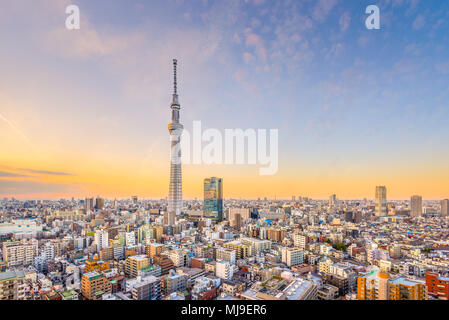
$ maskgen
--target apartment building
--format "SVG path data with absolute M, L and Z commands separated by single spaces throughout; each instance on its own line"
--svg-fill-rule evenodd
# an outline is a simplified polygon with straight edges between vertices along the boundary
M 216 259 L 226 261 L 230 263 L 230 265 L 235 265 L 236 261 L 236 251 L 231 249 L 221 248 L 217 248 L 216 253 Z
M 248 244 L 245 244 L 238 240 L 234 240 L 236 241 L 231 241 L 223 244 L 223 247 L 226 248 L 234 250 L 236 253 L 236 259 L 244 259 L 252 255 L 252 245 Z
M 158 265 L 161 267 L 161 271 L 162 275 L 164 275 L 168 274 L 171 269 L 174 269 L 174 265 L 170 258 L 166 255 L 160 255 L 153 257 L 153 263 Z
M 182 267 L 187 266 L 188 262 L 188 257 L 186 253 L 184 251 L 180 250 L 168 250 L 170 251 L 166 251 L 165 253 L 170 259 L 173 263 L 174 267 Z
M 139 271 L 144 268 L 147 267 L 150 263 L 150 259 L 145 255 L 134 255 L 136 256 L 131 256 L 126 259 L 125 262 L 124 273 L 129 277 L 136 277 L 139 275 Z
M 220 260 L 216 262 L 215 275 L 221 279 L 232 280 L 233 274 L 233 268 L 228 261 L 226 261 Z
M 85 265 L 84 272 L 86 273 L 94 271 L 101 273 L 100 272 L 108 270 L 111 268 L 109 262 L 107 262 L 96 260 L 87 260 L 86 262 L 85 260 Z
M 152 243 L 145 246 L 145 253 L 151 258 L 152 258 L 159 255 L 165 250 L 165 246 L 162 244 L 156 243 Z
M 428 300 L 427 287 L 424 282 L 412 280 L 402 276 L 396 278 L 389 281 L 389 300 Z
M 293 238 L 294 246 L 303 249 L 305 249 L 307 242 L 307 236 L 298 233 L 294 233 L 293 236 Z
M 441 300 L 449 300 L 449 277 L 444 277 L 440 275 L 437 273 L 432 272 L 428 272 L 426 275 L 426 283 L 428 290 L 428 295 L 435 297 Z
M 302 249 L 294 248 L 283 248 L 282 251 L 282 262 L 287 264 L 288 268 L 289 267 L 302 264 L 303 262 L 304 251 Z
M 357 278 L 357 300 L 388 300 L 388 296 L 389 292 L 388 287 L 389 275 L 385 273 L 375 270 Z
M 97 272 L 93 271 L 93 272 L 84 273 L 81 279 L 81 292 L 83 297 L 89 300 L 100 300 L 103 294 L 107 294 L 112 292 L 112 285 L 110 281 L 103 275 Z
M 25 279 L 25 275 L 24 271 L 16 271 L 12 270 L 14 271 L 9 271 L 0 273 L 0 300 L 20 300 L 24 299 L 27 286 Z
M 179 274 L 174 272 L 174 270 L 171 270 L 169 274 L 162 279 L 162 284 L 164 295 L 168 295 L 175 292 L 182 292 L 186 290 L 187 286 L 187 276 Z
M 404 276 L 400 276 L 390 280 L 389 274 L 375 270 L 363 276 L 360 276 L 357 280 L 357 299 L 361 300 L 428 300 L 427 287 L 424 282 L 410 279 Z
M 161 280 L 153 276 L 148 276 L 140 279 L 137 283 L 135 283 L 132 289 L 132 300 L 161 300 L 162 295 L 161 294 Z

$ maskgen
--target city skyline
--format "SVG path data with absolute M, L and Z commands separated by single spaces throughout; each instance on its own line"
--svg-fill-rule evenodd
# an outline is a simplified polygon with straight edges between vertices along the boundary
M 169 175 L 167 134 L 167 90 L 171 83 L 169 68 L 172 56 L 183 60 L 183 105 L 186 111 L 183 123 L 188 130 L 194 120 L 201 120 L 206 128 L 279 128 L 279 172 L 272 176 L 259 176 L 256 167 L 248 165 L 184 165 L 183 190 L 185 199 L 202 198 L 204 177 L 220 176 L 226 181 L 225 198 L 290 198 L 295 194 L 323 200 L 336 193 L 339 199 L 374 199 L 374 186 L 386 185 L 389 199 L 408 199 L 417 193 L 427 200 L 447 199 L 449 187 L 448 149 L 449 130 L 444 120 L 449 117 L 447 80 L 448 62 L 443 53 L 447 51 L 447 3 L 410 1 L 378 1 L 382 17 L 380 30 L 366 30 L 365 5 L 338 1 L 299 2 L 231 1 L 228 6 L 217 2 L 157 1 L 151 4 L 134 1 L 104 6 L 105 2 L 74 1 L 81 9 L 81 29 L 76 31 L 64 29 L 65 9 L 71 2 L 46 0 L 38 3 L 7 2 L 0 11 L 0 35 L 4 42 L 0 58 L 0 148 L 0 198 L 36 199 L 83 198 L 99 194 L 107 198 L 125 198 L 136 194 L 141 198 L 166 198 Z M 15 29 L 14 37 L 7 31 Z
M 142 301 L 143 310 L 169 317 L 278 319 L 289 308 L 302 311 L 309 300 L 314 311 L 322 312 L 319 303 L 349 304 L 357 301 L 393 303 L 397 301 L 449 301 L 449 1 L 431 0 L 79 0 L 0 0 L 0 300 L 37 305 L 36 301 L 72 301 L 88 307 L 98 301 L 123 303 Z M 104 309 L 93 307 L 104 317 Z

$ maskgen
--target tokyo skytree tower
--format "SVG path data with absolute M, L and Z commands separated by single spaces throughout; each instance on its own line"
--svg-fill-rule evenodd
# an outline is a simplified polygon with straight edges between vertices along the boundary
M 169 224 L 174 224 L 175 216 L 181 214 L 182 208 L 182 180 L 181 157 L 181 146 L 180 142 L 183 126 L 179 121 L 179 117 L 180 105 L 178 100 L 177 87 L 177 60 L 173 59 L 174 79 L 174 91 L 171 105 L 172 115 L 171 123 L 167 126 L 170 133 L 170 157 L 171 161 L 170 166 L 170 179 L 168 203 L 168 216 Z

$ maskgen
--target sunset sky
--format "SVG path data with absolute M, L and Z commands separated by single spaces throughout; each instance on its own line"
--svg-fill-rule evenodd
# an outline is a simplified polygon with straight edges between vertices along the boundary
M 223 177 L 225 198 L 289 198 L 293 195 L 325 199 L 334 192 L 341 199 L 374 198 L 375 185 L 386 185 L 388 199 L 407 199 L 415 193 L 426 199 L 449 198 L 449 0 L 306 0 L 300 1 L 276 0 L 126 0 L 0 0 L 0 196 L 25 199 L 100 196 L 111 198 L 139 197 L 158 199 L 168 195 L 170 105 L 172 89 L 172 58 L 178 58 L 181 122 L 190 131 L 194 120 L 201 120 L 203 128 L 279 129 L 279 171 L 273 176 L 259 176 L 259 165 L 183 165 L 183 198 L 202 198 L 203 178 L 212 176 Z M 367 30 L 365 7 L 376 3 L 381 9 L 381 30 Z M 65 8 L 71 4 L 79 5 L 81 13 L 81 30 L 67 30 Z

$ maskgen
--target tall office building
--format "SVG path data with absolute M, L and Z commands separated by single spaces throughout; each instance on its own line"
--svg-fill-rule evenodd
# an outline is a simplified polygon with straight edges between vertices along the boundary
M 375 215 L 380 217 L 382 216 L 386 216 L 387 214 L 387 206 L 386 191 L 386 187 L 384 186 L 376 186 L 375 197 Z
M 171 104 L 172 116 L 172 120 L 168 127 L 170 134 L 170 179 L 168 203 L 168 215 L 180 215 L 182 208 L 182 182 L 181 159 L 181 146 L 180 142 L 183 126 L 179 121 L 180 117 L 179 110 L 180 112 L 180 105 L 178 100 L 177 87 L 177 60 L 173 59 L 174 75 L 174 91 Z M 171 216 L 167 221 L 172 221 L 174 220 Z
M 88 211 L 93 209 L 94 205 L 94 198 L 86 198 L 85 201 L 85 210 Z
M 449 199 L 445 199 L 441 201 L 441 211 L 440 216 L 443 217 L 447 217 L 449 212 Z
M 203 209 L 205 217 L 209 217 L 218 222 L 223 220 L 223 179 L 221 178 L 212 177 L 204 179 L 204 209 Z
M 95 208 L 99 210 L 103 209 L 104 205 L 104 199 L 98 196 L 97 195 L 95 206 Z
M 334 194 L 330 196 L 329 199 L 329 206 L 332 207 L 336 206 L 337 202 L 337 199 L 335 194 Z
M 410 213 L 412 217 L 418 217 L 422 216 L 422 197 L 418 195 L 415 195 L 411 197 L 411 213 Z
M 237 228 L 235 229 L 240 230 L 242 226 L 242 218 L 240 214 L 238 213 L 236 214 L 234 214 L 233 219 L 231 221 L 231 226 Z

